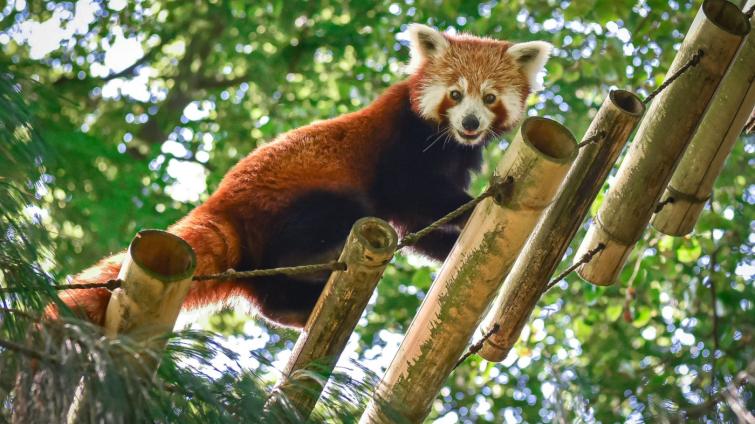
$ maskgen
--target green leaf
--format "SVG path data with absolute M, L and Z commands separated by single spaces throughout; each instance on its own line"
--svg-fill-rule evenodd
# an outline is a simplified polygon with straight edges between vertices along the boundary
M 645 326 L 651 319 L 653 313 L 651 309 L 645 306 L 641 306 L 637 309 L 637 313 L 634 320 L 633 319 L 632 325 L 639 328 Z
M 609 321 L 614 321 L 618 319 L 620 317 L 623 310 L 623 306 L 619 304 L 611 304 L 613 305 L 609 305 L 606 309 L 606 319 Z
M 676 256 L 678 261 L 684 263 L 692 263 L 696 261 L 701 255 L 702 251 L 700 244 L 696 239 L 692 239 L 684 244 L 676 250 Z

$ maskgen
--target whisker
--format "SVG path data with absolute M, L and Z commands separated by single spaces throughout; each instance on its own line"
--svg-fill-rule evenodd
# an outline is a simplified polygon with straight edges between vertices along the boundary
M 442 149 L 445 149 L 446 146 L 449 140 L 450 141 L 452 138 L 452 136 L 449 130 L 448 132 L 447 130 L 446 134 L 446 138 L 445 136 L 444 142 L 442 146 Z
M 424 141 L 426 141 L 430 139 L 432 137 L 437 135 L 440 130 L 441 132 L 441 126 L 439 123 L 436 128 L 436 131 L 430 134 Z
M 448 129 L 443 129 L 443 130 L 436 134 L 432 134 L 431 136 L 436 135 L 436 137 L 428 146 L 423 149 L 423 153 L 430 149 L 433 145 L 437 143 L 446 131 Z M 430 138 L 429 136 L 428 139 Z
M 496 131 L 491 127 L 492 128 L 488 128 L 488 131 L 492 134 L 494 139 L 501 139 L 503 134 Z

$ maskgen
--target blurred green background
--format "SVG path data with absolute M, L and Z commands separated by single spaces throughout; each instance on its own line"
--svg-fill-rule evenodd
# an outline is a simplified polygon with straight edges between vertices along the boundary
M 545 77 L 545 90 L 529 98 L 529 113 L 558 119 L 580 137 L 610 89 L 623 88 L 645 95 L 661 82 L 701 2 L 669 1 L 408 1 L 401 3 L 358 1 L 170 1 L 82 0 L 75 2 L 10 0 L 0 11 L 0 69 L 18 77 L 48 151 L 22 175 L 7 175 L 0 157 L 0 176 L 23 180 L 38 202 L 25 208 L 29 217 L 43 226 L 52 238 L 47 254 L 39 258 L 41 266 L 61 281 L 107 254 L 124 248 L 139 228 L 164 228 L 209 196 L 227 170 L 244 155 L 286 130 L 361 108 L 399 79 L 409 53 L 401 32 L 412 22 L 515 41 L 546 40 L 557 46 Z M 754 137 L 742 138 L 737 144 L 694 235 L 671 239 L 649 229 L 630 259 L 617 286 L 597 289 L 573 276 L 543 297 L 517 346 L 502 365 L 471 358 L 451 375 L 436 402 L 431 417 L 439 422 L 637 422 L 686 416 L 714 422 L 734 420 L 730 407 L 718 394 L 754 358 L 755 228 Z M 379 374 L 386 368 L 438 267 L 420 258 L 399 256 L 386 273 L 344 354 Z M 185 325 L 217 331 L 242 356 L 254 351 L 282 368 L 297 333 L 268 326 L 241 306 L 215 314 L 189 314 L 181 320 Z M 279 378 L 275 367 L 249 361 L 272 384 Z M 755 409 L 752 386 L 744 386 L 734 398 Z M 487 149 L 488 162 L 498 159 L 509 135 Z M 487 181 L 482 174 L 472 189 L 478 193 Z

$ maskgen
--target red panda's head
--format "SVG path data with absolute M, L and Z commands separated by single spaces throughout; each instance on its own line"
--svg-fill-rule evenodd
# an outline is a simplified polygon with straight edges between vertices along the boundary
M 551 44 L 541 41 L 514 43 L 466 35 L 454 35 L 444 34 L 424 25 L 414 24 L 407 29 L 411 47 L 410 79 L 411 101 L 414 112 L 424 118 L 447 126 L 448 130 L 459 143 L 467 145 L 479 144 L 502 132 L 510 130 L 524 117 L 526 99 L 531 92 L 540 88 L 537 82 L 537 75 L 544 67 L 552 48 Z

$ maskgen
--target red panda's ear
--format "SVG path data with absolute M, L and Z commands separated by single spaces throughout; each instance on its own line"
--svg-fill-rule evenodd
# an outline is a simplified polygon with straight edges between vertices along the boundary
M 442 56 L 450 44 L 441 32 L 422 24 L 410 24 L 406 32 L 410 43 L 411 62 L 410 67 L 414 71 L 425 59 Z
M 543 68 L 549 57 L 553 47 L 550 43 L 542 41 L 533 41 L 514 44 L 508 48 L 507 53 L 515 59 L 521 66 L 524 73 L 528 79 L 532 91 L 537 91 L 543 89 L 538 79 L 538 75 Z

